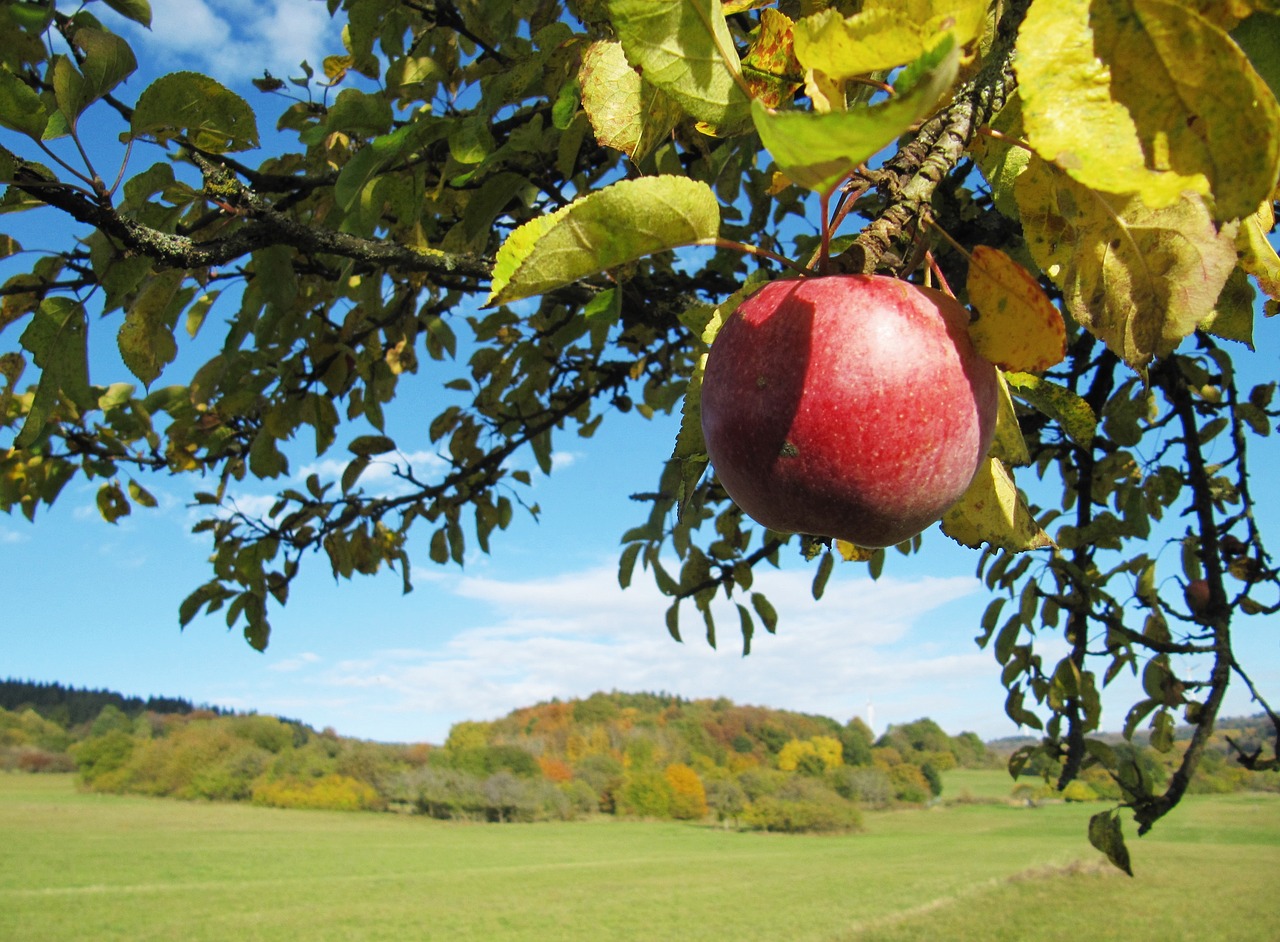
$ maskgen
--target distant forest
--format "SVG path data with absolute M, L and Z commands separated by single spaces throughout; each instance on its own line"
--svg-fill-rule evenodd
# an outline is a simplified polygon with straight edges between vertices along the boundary
M 405 812 L 445 819 L 501 822 L 564 819 L 601 815 L 717 821 L 728 827 L 787 832 L 857 830 L 865 809 L 922 806 L 944 799 L 944 774 L 954 768 L 1003 768 L 1019 741 L 986 744 L 974 733 L 949 734 L 930 718 L 893 726 L 877 737 L 860 718 L 843 723 L 827 717 L 735 703 L 725 698 L 693 700 L 665 693 L 598 693 L 586 698 L 535 704 L 493 721 L 455 723 L 444 745 L 378 743 L 348 738 L 292 720 L 194 705 L 183 698 L 127 697 L 114 692 L 12 680 L 0 682 L 0 769 L 34 772 L 75 772 L 82 786 L 91 790 L 205 800 L 246 801 L 269 806 Z M 1222 721 L 1191 791 L 1280 790 L 1280 773 L 1248 772 L 1231 759 L 1225 737 L 1245 746 L 1263 733 L 1261 717 Z M 1054 786 L 1058 769 L 1041 761 L 1010 782 L 1009 801 L 1123 801 L 1121 786 L 1096 766 L 1059 793 Z M 1158 782 L 1168 777 L 1185 742 L 1162 754 L 1144 743 L 1112 742 L 1142 774 Z
M 132 718 L 146 712 L 161 714 L 188 714 L 196 708 L 191 702 L 183 698 L 150 696 L 145 699 L 103 689 L 83 689 L 60 684 L 11 679 L 0 681 L 0 708 L 10 711 L 32 708 L 44 718 L 68 727 L 90 722 L 97 717 L 104 706 L 111 705 Z M 228 712 L 217 708 L 204 707 L 218 713 Z

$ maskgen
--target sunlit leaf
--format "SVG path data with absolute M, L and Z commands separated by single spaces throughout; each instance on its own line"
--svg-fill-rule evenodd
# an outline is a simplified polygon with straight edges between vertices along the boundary
M 965 0 L 959 3 L 936 3 L 931 0 L 911 0 L 907 2 L 875 2 L 863 4 L 859 12 L 846 18 L 835 8 L 798 20 L 794 31 L 796 57 L 806 69 L 818 70 L 833 79 L 840 80 L 890 69 L 914 61 L 934 47 L 946 35 L 950 34 L 957 46 L 963 46 L 980 34 L 989 0 Z
M 991 456 L 1000 459 L 1005 465 L 1018 466 L 1029 463 L 1030 457 L 1026 443 L 1019 424 L 1007 381 L 1003 372 L 997 372 L 999 395 L 996 427 L 991 449 Z
M 929 113 L 954 80 L 958 70 L 959 54 L 957 47 L 948 40 L 904 71 L 895 86 L 896 94 L 889 100 L 877 105 L 846 112 L 771 111 L 758 102 L 752 102 L 751 114 L 762 142 L 781 170 L 792 182 L 819 192 L 828 191 L 852 171 L 888 145 L 919 119 Z
M 1065 325 L 1061 314 L 1031 274 L 1000 250 L 980 244 L 972 250 L 967 279 L 968 299 L 978 313 L 977 320 L 970 324 L 969 332 L 978 353 L 1004 370 L 1041 372 L 1060 362 L 1065 354 Z
M 1168 0 L 1125 0 L 1121 2 L 1064 1 L 1032 4 L 1019 33 L 1017 69 L 1027 139 L 1038 154 L 1061 167 L 1086 186 L 1112 194 L 1136 193 L 1149 207 L 1160 208 L 1177 204 L 1188 190 L 1213 198 L 1209 209 L 1216 222 L 1248 216 L 1269 196 L 1280 169 L 1280 104 L 1237 45 L 1223 31 L 1182 4 Z
M 1054 542 L 1035 521 L 1007 468 L 997 459 L 989 459 L 983 463 L 966 493 L 944 516 L 941 523 L 943 532 L 958 542 L 975 549 L 987 544 L 994 548 L 1015 552 L 1052 547 Z
M 711 189 L 704 183 L 673 175 L 624 180 L 584 197 L 553 214 L 534 219 L 513 232 L 497 253 L 488 304 L 498 304 L 539 294 L 590 275 L 654 253 L 717 237 L 719 225 L 719 206 Z
M 793 41 L 793 21 L 774 7 L 761 11 L 760 23 L 742 63 L 742 73 L 753 99 L 770 108 L 777 107 L 790 100 L 796 90 L 803 85 L 803 71 L 794 54 Z
M 1273 204 L 1268 200 L 1260 206 L 1257 212 L 1242 221 L 1237 241 L 1241 266 L 1256 279 L 1261 290 L 1273 299 L 1280 299 L 1280 257 L 1267 237 L 1275 224 Z
M 640 70 L 644 80 L 672 96 L 688 114 L 723 133 L 730 133 L 748 124 L 748 99 L 734 78 L 741 66 L 719 0 L 608 0 L 610 18 L 629 61 Z
M 144 385 L 149 386 L 176 356 L 177 346 L 173 336 L 178 311 L 174 301 L 183 280 L 183 274 L 178 271 L 169 271 L 156 276 L 147 283 L 130 306 L 125 319 L 117 335 L 118 348 L 126 366 Z
M 116 523 L 120 518 L 131 514 L 131 505 L 117 482 L 113 481 L 102 484 L 97 493 L 96 503 L 102 518 L 109 523 Z
M 666 93 L 645 80 L 627 60 L 620 43 L 602 41 L 591 44 L 584 53 L 579 74 L 583 109 L 587 113 L 597 142 L 625 153 L 634 160 L 641 160 L 668 136 L 682 116 L 680 109 Z
M 1142 370 L 1154 357 L 1168 354 L 1210 314 L 1236 262 L 1235 225 L 1217 226 L 1205 201 L 1192 193 L 1161 209 L 1151 209 L 1135 196 L 1106 195 L 1087 188 L 1054 166 L 1036 158 L 1019 177 L 1015 189 L 1029 249 L 1036 262 L 1062 290 L 1066 311 L 1134 369 Z

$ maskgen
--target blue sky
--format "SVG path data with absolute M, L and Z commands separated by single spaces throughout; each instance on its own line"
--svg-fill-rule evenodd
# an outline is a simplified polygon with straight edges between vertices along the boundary
M 978 558 L 931 529 L 922 554 L 910 559 L 892 553 L 883 579 L 872 583 L 861 566 L 838 566 L 821 604 L 809 597 L 811 570 L 796 559 L 756 578 L 782 615 L 778 636 L 757 636 L 752 656 L 741 658 L 733 611 L 723 612 L 720 650 L 708 649 L 689 610 L 684 645 L 671 642 L 663 626 L 664 601 L 641 572 L 626 593 L 616 583 L 618 537 L 645 513 L 627 495 L 651 489 L 676 433 L 674 419 L 646 421 L 634 415 L 611 417 L 591 441 L 561 437 L 551 477 L 536 476 L 530 499 L 543 507 L 540 524 L 519 515 L 510 530 L 493 536 L 493 555 L 471 554 L 462 570 L 427 563 L 425 540 L 416 542 L 415 591 L 404 597 L 396 574 L 335 584 L 322 557 L 311 558 L 285 609 L 274 609 L 271 646 L 259 655 L 215 615 L 178 630 L 177 606 L 208 575 L 206 538 L 191 535 L 190 479 L 149 477 L 143 482 L 162 502 L 158 511 L 139 510 L 115 526 L 102 522 L 93 503 L 97 483 L 76 482 L 31 526 L 20 516 L 0 517 L 0 565 L 5 589 L 0 631 L 0 675 L 180 697 L 289 716 L 350 735 L 384 740 L 441 742 L 458 719 L 490 719 L 539 700 L 583 696 L 600 689 L 668 691 L 826 714 L 842 720 L 872 711 L 875 727 L 930 715 L 954 733 L 967 728 L 988 737 L 1012 733 L 994 659 L 972 642 L 988 597 L 973 573 Z M 267 102 L 246 83 L 266 67 L 279 77 L 297 73 L 296 62 L 339 51 L 323 4 L 305 0 L 153 0 L 156 21 L 150 34 L 123 25 L 143 61 L 160 70 L 204 70 L 241 91 L 258 108 Z M 1243 621 L 1238 636 L 1263 690 L 1280 690 L 1275 619 Z M 458 374 L 455 367 L 427 364 L 418 376 L 406 379 L 398 409 L 429 416 L 441 382 Z M 33 248 L 58 239 L 57 217 L 42 213 L 0 216 L 0 229 Z M 1258 376 L 1275 376 L 1278 327 L 1259 324 Z M 125 378 L 107 330 L 95 350 L 98 382 Z M 394 417 L 390 426 L 408 457 L 430 462 L 425 427 L 418 443 Z M 1134 686 L 1121 682 L 1106 726 L 1117 729 Z M 246 486 L 237 497 L 247 505 L 269 500 L 270 488 Z M 1227 713 L 1254 712 L 1238 686 L 1228 699 Z M 1268 443 L 1256 468 L 1273 469 L 1278 449 Z M 299 480 L 316 467 L 296 459 L 292 469 Z M 144 88 L 150 74 L 131 79 L 132 95 Z M 1050 642 L 1045 658 L 1062 652 Z

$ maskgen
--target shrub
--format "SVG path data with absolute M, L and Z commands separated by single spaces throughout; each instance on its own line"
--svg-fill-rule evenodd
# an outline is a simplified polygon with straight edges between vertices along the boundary
M 331 774 L 314 781 L 303 781 L 296 779 L 283 779 L 256 783 L 251 791 L 254 804 L 284 808 L 338 810 L 349 811 L 377 809 L 382 806 L 381 798 L 370 786 L 346 776 Z
M 667 767 L 664 773 L 667 782 L 671 789 L 670 816 L 679 820 L 692 820 L 704 818 L 708 812 L 707 798 L 704 786 L 696 771 L 687 765 L 680 763 L 675 763 Z
M 1099 800 L 1099 795 L 1088 783 L 1079 779 L 1074 779 L 1062 791 L 1062 798 L 1068 802 L 1086 802 Z
M 618 797 L 620 810 L 625 813 L 645 817 L 665 818 L 670 815 L 673 791 L 665 775 L 655 770 L 640 770 L 627 775 Z
M 844 798 L 872 807 L 882 807 L 888 805 L 894 796 L 892 783 L 888 774 L 879 767 L 846 767 L 836 770 L 832 777 L 835 790 Z

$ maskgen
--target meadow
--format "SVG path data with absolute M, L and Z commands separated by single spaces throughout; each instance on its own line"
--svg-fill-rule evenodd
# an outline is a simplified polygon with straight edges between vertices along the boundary
M 1280 796 L 1248 794 L 1190 798 L 1148 838 L 1129 837 L 1137 876 L 1132 880 L 1102 864 L 1083 836 L 1087 817 L 1102 806 L 1052 805 L 1035 808 L 975 803 L 868 814 L 864 833 L 810 837 L 731 832 L 713 826 L 617 820 L 521 825 L 468 825 L 387 814 L 300 811 L 82 793 L 69 776 L 0 773 L 0 937 L 10 942 L 57 939 L 315 942 L 326 940 L 682 940 L 869 942 L 931 939 L 1035 942 L 1086 939 L 1096 942 L 1275 942 L 1275 876 L 1280 870 Z M 998 773 L 957 772 L 947 781 L 949 795 L 1008 793 Z

